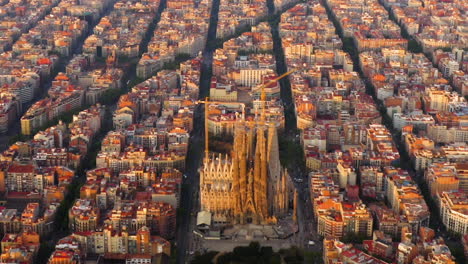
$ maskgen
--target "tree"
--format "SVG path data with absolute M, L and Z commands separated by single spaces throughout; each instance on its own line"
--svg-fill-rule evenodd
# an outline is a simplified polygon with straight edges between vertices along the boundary
M 411 38 L 408 42 L 408 51 L 412 52 L 413 53 L 422 53 L 423 51 L 423 50 L 419 43 L 415 40 Z
M 31 139 L 31 136 L 24 135 L 20 133 L 18 134 L 16 134 L 10 137 L 8 141 L 8 144 L 11 145 L 19 141 L 21 141 L 23 142 L 28 140 Z
M 322 252 L 320 251 L 305 251 L 304 253 L 304 257 L 305 263 L 309 263 L 313 264 L 316 263 L 321 263 L 322 261 Z
M 43 263 L 47 263 L 49 259 L 49 257 L 52 253 L 54 251 L 55 245 L 50 241 L 46 241 L 48 242 L 42 242 L 37 253 L 36 259 L 36 263 L 42 264 Z
M 362 242 L 368 238 L 366 235 L 362 234 L 352 233 L 348 233 L 343 237 L 341 241 L 345 243 L 362 244 Z
M 194 264 L 203 264 L 212 263 L 213 258 L 220 253 L 217 251 L 210 251 L 204 254 L 198 255 L 197 254 L 194 258 L 191 263 Z
M 283 257 L 284 261 L 289 264 L 298 263 L 296 264 L 303 263 L 304 259 L 304 256 L 302 250 L 301 250 L 295 246 L 292 246 L 291 248 L 285 249 L 280 250 L 279 252 Z
M 133 87 L 145 81 L 145 80 L 146 79 L 137 77 L 133 79 L 132 79 L 127 86 L 127 88 L 129 87 Z
M 122 93 L 121 89 L 113 88 L 111 89 L 109 89 L 103 92 L 99 98 L 99 103 L 103 105 L 110 105 L 117 101 L 120 96 Z
M 231 252 L 225 253 L 217 257 L 217 264 L 266 264 L 295 263 L 303 263 L 305 254 L 302 250 L 296 247 L 292 247 L 287 249 L 282 249 L 278 252 L 273 251 L 272 247 L 263 247 L 257 242 L 252 242 L 247 246 L 241 246 L 237 247 Z M 196 255 L 191 264 L 207 263 L 211 263 L 218 252 L 214 251 L 211 251 L 202 255 Z M 321 252 L 308 252 L 307 260 L 313 261 L 308 263 L 319 263 L 321 259 Z M 281 261 L 283 257 L 284 262 Z

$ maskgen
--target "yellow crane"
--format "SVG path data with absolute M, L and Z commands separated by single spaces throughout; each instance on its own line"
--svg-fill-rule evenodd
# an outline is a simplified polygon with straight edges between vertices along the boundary
M 209 110 L 208 104 L 212 103 L 213 104 L 225 104 L 223 105 L 232 104 L 238 104 L 242 106 L 242 117 L 244 120 L 245 116 L 245 104 L 240 102 L 231 102 L 213 101 L 209 101 L 209 97 L 205 97 L 205 100 L 199 100 L 198 99 L 197 104 L 205 104 L 205 158 L 208 158 L 209 150 L 208 140 L 209 140 L 208 118 Z
M 245 121 L 245 105 L 244 103 L 236 102 L 229 102 L 213 101 L 209 101 L 209 97 L 206 97 L 205 100 L 199 100 L 198 99 L 197 104 L 205 104 L 205 159 L 208 160 L 209 148 L 209 136 L 208 121 L 208 112 L 209 114 L 208 105 L 209 103 L 218 104 L 240 104 L 242 107 L 242 117 Z M 271 80 L 264 84 L 260 85 L 261 93 L 260 100 L 262 104 L 262 110 L 261 121 L 264 122 L 266 97 L 265 88 L 266 87 L 272 84 L 289 75 L 295 71 L 291 70 L 281 75 L 276 78 Z
M 272 84 L 273 84 L 278 81 L 294 72 L 294 70 L 287 71 L 289 72 L 284 73 L 276 78 L 271 80 L 266 83 L 265 83 L 260 86 L 261 92 L 260 99 L 262 107 L 261 121 L 264 121 L 265 115 L 266 102 L 266 98 L 265 87 L 267 87 Z

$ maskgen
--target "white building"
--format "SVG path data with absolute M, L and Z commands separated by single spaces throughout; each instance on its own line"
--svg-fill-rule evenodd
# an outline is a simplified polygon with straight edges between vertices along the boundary
M 433 117 L 429 115 L 422 115 L 424 114 L 416 115 L 408 115 L 401 113 L 395 113 L 393 116 L 393 124 L 394 128 L 400 130 L 405 126 L 409 125 L 413 125 L 416 129 L 424 130 L 425 131 L 428 125 L 432 125 L 436 123 Z
M 442 220 L 447 229 L 452 231 L 463 235 L 468 233 L 468 198 L 467 194 L 462 191 L 454 191 L 452 192 L 443 192 L 439 194 L 438 193 L 439 199 L 440 212 Z

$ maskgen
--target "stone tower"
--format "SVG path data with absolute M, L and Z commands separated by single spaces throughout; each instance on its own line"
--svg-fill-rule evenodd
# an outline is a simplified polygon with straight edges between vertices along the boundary
M 233 149 L 230 157 L 217 156 L 205 161 L 200 174 L 201 180 L 200 184 L 201 204 L 202 210 L 211 212 L 214 220 L 219 223 L 225 222 L 232 224 L 270 224 L 276 222 L 276 217 L 286 214 L 289 208 L 289 197 L 290 189 L 289 178 L 280 165 L 277 134 L 275 124 L 266 122 L 259 122 L 239 121 L 235 128 Z

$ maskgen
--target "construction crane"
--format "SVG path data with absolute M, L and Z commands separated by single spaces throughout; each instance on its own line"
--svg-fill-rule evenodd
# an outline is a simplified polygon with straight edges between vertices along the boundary
M 263 123 L 265 119 L 266 97 L 265 88 L 272 84 L 273 84 L 278 81 L 294 72 L 294 70 L 292 70 L 287 72 L 286 72 L 274 79 L 269 81 L 268 82 L 261 85 L 259 89 L 261 89 L 260 101 L 262 106 L 262 113 L 260 119 Z
M 245 104 L 238 102 L 229 102 L 213 101 L 209 101 L 209 97 L 206 97 L 205 100 L 198 100 L 196 104 L 205 104 L 205 159 L 208 160 L 209 154 L 209 138 L 208 119 L 208 115 L 209 111 L 208 108 L 208 104 L 212 103 L 215 104 L 240 104 L 242 107 L 242 119 L 245 120 Z M 261 93 L 260 100 L 262 104 L 262 109 L 261 122 L 264 122 L 265 110 L 266 98 L 265 87 L 266 87 L 272 84 L 289 75 L 295 71 L 291 70 L 264 84 L 260 85 Z
M 205 156 L 206 160 L 208 158 L 209 150 L 209 135 L 208 122 L 208 117 L 209 109 L 208 104 L 212 103 L 213 104 L 225 104 L 223 105 L 232 104 L 238 104 L 242 106 L 242 119 L 245 119 L 245 104 L 240 102 L 231 102 L 213 101 L 209 101 L 209 97 L 205 97 L 205 100 L 199 100 L 198 99 L 197 104 L 205 104 Z

